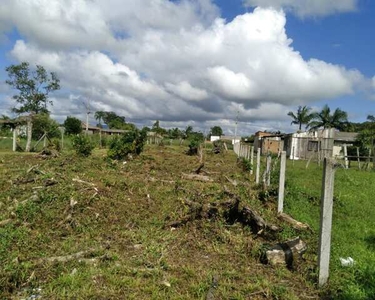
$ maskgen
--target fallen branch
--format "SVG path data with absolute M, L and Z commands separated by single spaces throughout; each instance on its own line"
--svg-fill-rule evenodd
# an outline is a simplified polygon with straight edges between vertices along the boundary
M 74 260 L 77 260 L 85 257 L 86 256 L 93 255 L 93 253 L 97 252 L 102 249 L 99 249 L 92 248 L 87 250 L 64 256 L 59 256 L 44 258 L 40 258 L 35 261 L 38 264 L 48 263 L 67 262 Z
M 225 176 L 225 179 L 227 179 L 229 183 L 230 182 L 233 186 L 237 187 L 238 186 L 238 182 L 235 180 L 230 179 L 229 177 Z
M 206 164 L 202 163 L 200 165 L 195 171 L 196 174 L 199 174 L 201 170 L 204 166 Z
M 206 297 L 206 300 L 215 300 L 215 292 L 218 286 L 218 276 L 216 275 L 214 275 L 212 281 L 211 285 Z
M 188 174 L 182 173 L 182 178 L 185 179 L 198 181 L 207 182 L 213 182 L 213 180 L 207 176 L 196 174 Z
M 252 229 L 258 234 L 261 234 L 265 229 L 270 230 L 275 232 L 281 230 L 275 225 L 271 225 L 267 223 L 266 222 L 257 212 L 245 206 L 240 213 L 242 216 L 242 222 L 246 224 L 249 224 Z
M 304 223 L 298 221 L 294 219 L 290 216 L 284 213 L 279 213 L 278 216 L 278 218 L 292 225 L 292 227 L 298 230 L 311 230 L 310 226 Z
M 0 227 L 5 226 L 6 226 L 6 225 L 11 223 L 12 219 L 7 219 L 0 221 Z
M 84 181 L 77 178 L 73 178 L 72 181 L 84 184 L 89 185 L 93 187 L 95 187 L 95 184 L 94 184 L 90 182 Z

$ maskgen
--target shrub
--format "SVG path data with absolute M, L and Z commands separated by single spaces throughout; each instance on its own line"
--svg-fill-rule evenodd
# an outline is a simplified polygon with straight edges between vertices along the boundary
M 247 172 L 252 170 L 252 165 L 250 161 L 251 160 L 249 160 L 245 158 L 239 158 L 238 160 L 238 164 L 243 170 L 243 171 Z
M 109 143 L 108 157 L 112 159 L 120 160 L 121 159 L 125 159 L 129 154 L 138 155 L 142 152 L 145 143 L 146 135 L 145 131 L 134 130 L 134 131 L 124 133 L 122 136 L 118 136 L 112 139 Z
M 78 155 L 86 157 L 90 155 L 91 155 L 92 151 L 94 148 L 94 146 L 90 139 L 85 135 L 76 135 L 78 136 L 74 136 L 72 140 L 72 144 L 74 149 Z
M 82 131 L 82 124 L 80 120 L 74 117 L 68 116 L 64 122 L 65 132 L 67 135 L 74 134 L 80 134 Z
M 194 136 L 189 139 L 190 140 L 189 145 L 188 144 L 189 150 L 187 152 L 188 155 L 197 155 L 198 153 L 198 149 L 203 140 L 202 139 L 201 137 L 197 135 L 198 136 Z

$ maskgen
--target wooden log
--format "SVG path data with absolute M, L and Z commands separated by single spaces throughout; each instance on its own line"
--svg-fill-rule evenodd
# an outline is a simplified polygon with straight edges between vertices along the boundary
M 198 181 L 207 182 L 213 182 L 213 180 L 207 176 L 196 174 L 188 174 L 182 173 L 182 178 L 185 179 Z
M 269 225 L 257 212 L 246 206 L 242 208 L 241 215 L 242 223 L 248 224 L 253 230 L 255 233 L 260 234 L 265 230 L 269 230 L 275 232 L 280 230 L 278 226 L 273 225 Z
M 215 294 L 215 292 L 218 286 L 218 281 L 219 279 L 217 275 L 214 275 L 213 277 L 211 286 L 207 294 L 206 299 L 207 300 L 214 300 L 216 299 Z
M 279 243 L 274 246 L 270 249 L 265 251 L 265 262 L 270 264 L 274 266 L 279 265 L 284 265 L 290 268 L 292 268 L 296 261 L 298 261 L 302 255 L 307 249 L 307 244 L 298 237 L 287 241 L 283 243 Z
M 290 216 L 284 213 L 279 213 L 278 216 L 278 218 L 292 225 L 292 227 L 298 230 L 311 230 L 311 228 L 306 224 L 298 221 L 294 219 Z
M 206 164 L 202 163 L 200 165 L 195 171 L 196 174 L 199 174 L 201 170 L 204 166 Z

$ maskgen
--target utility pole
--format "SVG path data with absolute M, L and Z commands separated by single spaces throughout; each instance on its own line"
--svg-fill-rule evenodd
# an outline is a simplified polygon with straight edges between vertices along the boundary
M 236 143 L 237 139 L 237 129 L 238 123 L 239 111 L 237 111 L 236 119 L 235 124 L 235 134 L 234 143 Z
M 88 98 L 85 103 L 84 101 L 83 103 L 86 109 L 86 135 L 88 135 L 89 121 L 89 116 L 91 112 L 90 109 L 90 101 Z

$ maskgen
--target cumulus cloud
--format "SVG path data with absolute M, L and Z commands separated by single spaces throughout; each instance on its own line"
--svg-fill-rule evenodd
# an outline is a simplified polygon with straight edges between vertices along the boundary
M 285 120 L 291 106 L 311 103 L 316 100 L 333 98 L 354 93 L 365 79 L 360 72 L 314 59 L 306 61 L 292 46 L 292 41 L 285 31 L 286 17 L 283 11 L 271 8 L 256 8 L 253 12 L 238 16 L 230 22 L 220 18 L 217 7 L 209 0 L 185 0 L 174 2 L 163 0 L 90 0 L 2 0 L 7 3 L 0 12 L 0 24 L 14 25 L 24 38 L 15 42 L 11 55 L 16 60 L 44 65 L 48 70 L 55 71 L 62 80 L 63 92 L 55 98 L 58 103 L 53 109 L 54 116 L 61 118 L 69 114 L 79 114 L 80 96 L 90 98 L 94 109 L 115 111 L 133 120 L 161 120 L 169 124 L 192 122 L 215 122 L 225 125 L 239 113 L 241 121 L 250 124 L 255 121 L 277 125 Z
M 272 7 L 278 9 L 282 8 L 291 11 L 301 17 L 312 16 L 326 16 L 331 14 L 340 13 L 352 12 L 357 10 L 358 0 L 341 0 L 337 1 L 317 0 L 244 0 L 244 5 L 251 7 Z

